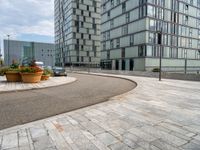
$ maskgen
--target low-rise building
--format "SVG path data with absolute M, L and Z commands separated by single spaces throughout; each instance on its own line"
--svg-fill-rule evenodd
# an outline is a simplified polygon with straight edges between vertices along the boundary
M 53 43 L 49 43 L 31 42 L 24 41 L 8 40 L 4 40 L 4 59 L 5 65 L 9 65 L 11 64 L 13 60 L 20 62 L 21 62 L 24 60 L 31 59 L 35 59 L 33 60 L 44 62 L 44 65 L 47 66 L 54 66 L 55 64 L 55 46 Z

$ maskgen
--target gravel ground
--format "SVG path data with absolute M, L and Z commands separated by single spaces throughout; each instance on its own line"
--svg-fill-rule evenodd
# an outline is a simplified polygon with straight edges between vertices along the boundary
M 108 100 L 111 97 L 124 93 L 133 89 L 136 85 L 129 81 L 121 79 L 115 78 L 97 76 L 78 74 L 69 74 L 69 75 L 77 78 L 78 80 L 74 83 L 57 87 L 48 88 L 44 89 L 27 91 L 20 92 L 4 93 L 0 94 L 0 129 L 2 129 L 21 124 L 45 118 L 77 109 Z

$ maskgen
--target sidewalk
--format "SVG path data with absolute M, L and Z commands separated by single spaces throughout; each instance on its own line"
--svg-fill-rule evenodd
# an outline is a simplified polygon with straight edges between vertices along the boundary
M 191 149 L 200 150 L 200 82 L 194 82 L 174 80 L 169 80 L 165 79 L 161 82 L 154 78 L 135 77 L 131 76 L 117 75 L 106 75 L 126 78 L 137 82 L 138 86 L 130 92 L 111 98 L 110 101 L 74 111 L 38 121 L 19 126 L 14 127 L 0 131 L 0 150 L 73 150 L 110 150 L 127 150 L 131 149 L 138 150 L 187 150 Z
M 50 87 L 57 86 L 70 83 L 76 81 L 76 78 L 70 77 L 50 77 L 50 79 L 46 81 L 42 81 L 38 83 L 28 84 L 30 83 L 14 82 L 6 82 L 6 78 L 1 76 L 0 77 L 0 93 L 5 92 L 14 91 L 29 90 L 34 89 L 38 89 Z

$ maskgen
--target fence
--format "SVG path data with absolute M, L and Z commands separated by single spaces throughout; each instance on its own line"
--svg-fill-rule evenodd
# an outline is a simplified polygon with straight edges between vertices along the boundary
M 113 74 L 126 75 L 133 76 L 137 76 L 148 77 L 157 78 L 159 77 L 159 73 L 158 72 L 144 71 L 131 71 L 113 70 L 106 70 L 99 68 L 81 67 L 68 67 L 65 69 L 69 72 L 87 72 L 100 73 Z M 187 80 L 196 81 L 200 81 L 200 75 L 198 71 L 191 71 L 190 73 L 184 74 L 184 73 L 183 69 L 182 72 L 172 71 L 172 70 L 170 71 L 163 71 L 162 74 L 162 78 L 169 79 Z

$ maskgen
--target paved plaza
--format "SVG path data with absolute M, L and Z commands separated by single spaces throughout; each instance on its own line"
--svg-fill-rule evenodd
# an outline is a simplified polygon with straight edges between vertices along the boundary
M 49 80 L 43 81 L 42 81 L 39 83 L 31 83 L 15 82 L 8 82 L 6 81 L 6 77 L 4 76 L 0 76 L 0 93 L 4 92 L 15 91 L 19 91 L 35 89 L 39 89 L 44 88 L 57 86 L 70 83 L 76 81 L 76 78 L 70 77 L 50 77 Z
M 106 75 L 109 76 L 115 76 L 129 79 L 137 83 L 137 87 L 131 91 L 122 95 L 112 97 L 109 101 L 88 107 L 42 120 L 11 128 L 0 131 L 0 150 L 111 150 L 167 150 L 200 150 L 200 82 L 194 82 L 175 80 L 167 80 L 165 79 L 161 82 L 154 78 L 150 78 L 116 75 Z

